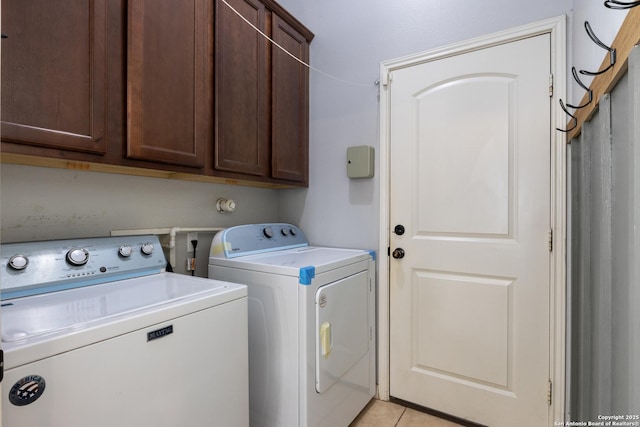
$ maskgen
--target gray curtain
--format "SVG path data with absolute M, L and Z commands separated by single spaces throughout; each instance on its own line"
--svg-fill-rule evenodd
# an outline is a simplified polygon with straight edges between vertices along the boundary
M 610 94 L 604 95 L 599 101 L 599 108 L 589 122 L 585 123 L 580 135 L 571 141 L 569 161 L 569 210 L 570 214 L 569 247 L 569 371 L 569 412 L 571 421 L 599 421 L 598 416 L 640 414 L 640 47 L 636 46 L 629 59 L 628 71 Z

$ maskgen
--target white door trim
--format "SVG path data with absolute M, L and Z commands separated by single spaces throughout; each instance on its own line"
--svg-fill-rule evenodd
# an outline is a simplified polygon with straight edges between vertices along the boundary
M 551 154 L 551 222 L 553 233 L 553 248 L 551 260 L 550 295 L 550 378 L 553 384 L 553 390 L 549 417 L 551 425 L 556 421 L 565 421 L 566 357 L 566 233 L 567 229 L 566 202 L 566 135 L 554 129 L 566 126 L 566 116 L 559 106 L 558 98 L 566 99 L 566 19 L 564 15 L 542 21 L 427 51 L 387 61 L 381 63 L 380 74 L 381 89 L 380 94 L 380 207 L 379 254 L 388 254 L 390 226 L 389 219 L 390 183 L 390 147 L 389 110 L 390 101 L 388 79 L 391 72 L 398 69 L 516 40 L 547 33 L 551 35 L 551 72 L 553 76 L 553 94 L 551 98 L 551 128 L 549 129 L 552 149 Z M 389 328 L 390 324 L 389 261 L 388 255 L 385 262 L 379 262 L 378 329 L 378 397 L 383 400 L 390 400 L 390 385 Z

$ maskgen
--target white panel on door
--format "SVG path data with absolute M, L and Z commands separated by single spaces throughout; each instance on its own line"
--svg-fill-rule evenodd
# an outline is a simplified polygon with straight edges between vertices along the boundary
M 513 201 L 511 194 L 511 144 L 512 122 L 515 114 L 512 100 L 516 86 L 513 76 L 503 75 L 471 75 L 437 83 L 414 95 L 414 100 L 418 126 L 415 138 L 419 175 L 417 188 L 418 214 L 418 230 L 426 234 L 503 236 L 509 234 L 510 214 Z
M 369 319 L 368 296 L 369 288 L 367 272 L 362 272 L 317 289 L 315 297 L 316 321 L 315 341 L 316 345 L 316 392 L 322 393 L 329 389 L 335 383 L 342 380 L 345 373 L 367 354 L 369 343 Z
M 511 298 L 510 291 L 513 280 L 506 278 L 498 278 L 425 271 L 417 271 L 415 275 L 416 291 L 414 310 L 419 308 L 414 327 L 415 368 L 472 382 L 508 388 L 509 370 L 511 358 Z M 461 300 L 473 300 L 474 304 L 461 306 Z

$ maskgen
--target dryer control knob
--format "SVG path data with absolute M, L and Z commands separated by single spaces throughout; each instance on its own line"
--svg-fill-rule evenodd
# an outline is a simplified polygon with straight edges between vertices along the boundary
M 267 227 L 263 228 L 263 235 L 267 238 L 272 238 L 274 234 L 273 229 L 270 227 Z
M 28 265 L 29 261 L 27 257 L 23 255 L 19 254 L 16 254 L 9 259 L 9 265 L 12 269 L 17 270 L 21 270 L 25 269 Z
M 145 255 L 150 255 L 153 253 L 154 249 L 154 248 L 153 244 L 149 243 L 146 243 L 141 246 L 141 252 Z

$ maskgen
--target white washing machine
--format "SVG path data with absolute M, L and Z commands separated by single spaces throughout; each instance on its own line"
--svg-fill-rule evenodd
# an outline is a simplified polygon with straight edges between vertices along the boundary
M 247 309 L 246 286 L 165 272 L 166 261 L 156 236 L 117 237 L 9 244 L 1 245 L 2 343 L 5 361 L 2 402 L 2 421 L 4 426 L 79 427 L 234 426 L 248 426 L 248 394 Z
M 374 318 L 375 290 L 375 253 L 370 251 L 310 246 L 302 230 L 290 224 L 271 223 L 236 226 L 219 232 L 212 242 L 209 261 L 209 278 L 247 284 L 249 302 L 249 342 L 250 426 L 274 427 L 348 426 L 375 394 L 375 341 Z

